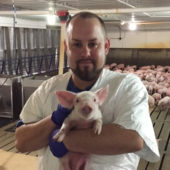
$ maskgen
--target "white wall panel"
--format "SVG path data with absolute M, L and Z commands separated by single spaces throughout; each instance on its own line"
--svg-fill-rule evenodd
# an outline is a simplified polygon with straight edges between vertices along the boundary
M 141 46 L 141 44 L 145 44 L 146 42 L 146 36 L 145 32 L 126 32 L 125 37 L 125 38 L 121 40 L 123 40 L 124 48 L 127 48 L 132 47 L 137 48 Z
M 151 31 L 153 32 L 148 32 L 146 33 L 147 37 L 146 41 L 147 43 L 147 47 L 150 48 L 170 48 L 170 31 Z
M 111 32 L 110 31 L 108 35 L 110 39 L 111 36 L 110 42 L 111 40 L 111 47 L 114 48 L 170 48 L 170 31 L 165 30 L 167 31 L 130 31 L 122 32 L 122 40 L 116 39 L 111 38 L 116 34 L 115 31 Z M 118 35 L 118 32 L 117 33 Z
M 170 30 L 165 30 L 159 31 L 161 30 L 155 31 L 122 31 L 121 29 L 121 33 L 119 27 L 115 27 L 109 26 L 107 30 L 108 30 L 108 35 L 110 39 L 112 49 L 113 48 L 170 48 Z M 17 18 L 16 20 L 17 22 L 15 25 L 15 27 L 31 28 L 39 28 L 41 29 L 46 28 L 46 24 L 48 23 L 42 21 L 38 21 L 26 19 Z M 0 26 L 14 27 L 14 23 L 13 18 L 5 17 L 0 17 Z M 121 40 L 120 38 L 121 36 Z
M 108 34 L 107 34 L 110 40 L 111 46 L 121 48 L 123 44 L 123 41 L 119 39 L 120 37 L 120 33 L 115 31 L 114 30 L 112 34 L 112 32 L 108 32 Z
M 30 20 L 26 20 L 18 18 L 17 17 L 15 27 L 19 27 L 30 28 L 46 28 L 46 22 L 40 21 Z M 12 27 L 14 26 L 14 22 L 13 18 L 5 17 L 0 17 L 0 26 Z

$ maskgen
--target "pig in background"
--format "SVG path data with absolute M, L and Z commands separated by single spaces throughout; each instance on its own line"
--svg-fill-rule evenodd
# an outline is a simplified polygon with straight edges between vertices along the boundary
M 137 65 L 129 65 L 113 63 L 109 65 L 104 66 L 106 67 L 105 68 L 118 72 L 123 73 L 132 73 L 138 76 L 141 80 L 145 86 L 148 92 L 149 96 L 148 103 L 151 108 L 157 106 L 161 110 L 169 109 L 170 107 L 170 101 L 166 99 L 168 98 L 166 97 L 170 97 L 170 66 L 163 66 L 159 65 L 157 66 L 153 65 L 149 65 L 140 67 L 137 67 Z
M 73 109 L 71 113 L 69 115 L 64 121 L 59 132 L 53 138 L 55 141 L 62 142 L 69 131 L 73 129 L 92 128 L 94 129 L 94 133 L 98 135 L 101 133 L 103 121 L 102 120 L 102 114 L 99 107 L 102 105 L 106 98 L 108 94 L 109 85 L 104 88 L 102 88 L 94 92 L 90 91 L 84 91 L 76 94 L 68 91 L 57 91 L 56 94 L 61 105 L 66 108 L 71 109 Z M 67 170 L 69 166 L 69 162 L 68 161 L 70 156 L 71 156 L 73 161 L 73 157 L 75 158 L 74 161 L 76 161 L 72 164 L 78 164 L 81 162 L 79 161 L 84 162 L 84 166 L 81 170 L 85 170 L 87 159 L 88 161 L 88 155 L 79 153 L 69 153 L 60 159 L 60 170 Z
M 164 110 L 168 108 L 169 110 L 170 108 L 170 97 L 168 96 L 167 96 L 163 98 L 158 102 L 158 107 L 162 110 Z

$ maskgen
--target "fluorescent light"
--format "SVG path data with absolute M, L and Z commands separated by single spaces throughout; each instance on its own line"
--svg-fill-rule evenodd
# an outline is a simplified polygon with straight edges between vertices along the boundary
M 130 22 L 129 25 L 129 30 L 133 31 L 136 30 L 137 26 L 135 22 Z
M 53 11 L 54 10 L 51 6 L 49 9 L 49 11 Z
M 135 17 L 133 13 L 132 12 L 131 22 L 130 20 L 129 26 L 129 30 L 133 31 L 136 30 L 137 26 L 135 21 Z
M 125 23 L 125 21 L 121 21 L 121 23 L 119 24 L 124 25 Z
M 47 23 L 50 25 L 55 25 L 56 21 L 56 15 L 48 15 L 47 18 Z

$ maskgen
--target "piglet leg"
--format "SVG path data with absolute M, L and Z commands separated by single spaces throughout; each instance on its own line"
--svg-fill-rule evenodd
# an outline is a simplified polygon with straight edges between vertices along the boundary
M 69 131 L 71 127 L 70 124 L 70 120 L 68 116 L 63 123 L 60 130 L 59 131 L 53 138 L 55 141 L 62 142 Z
M 65 155 L 65 156 L 61 158 L 60 170 L 85 170 L 86 168 L 87 158 L 88 160 L 87 155 L 79 153 L 69 152 L 69 153 Z
M 103 122 L 102 119 L 99 119 L 95 120 L 94 124 L 94 128 L 93 126 L 95 134 L 99 135 L 100 134 L 102 130 L 102 126 Z

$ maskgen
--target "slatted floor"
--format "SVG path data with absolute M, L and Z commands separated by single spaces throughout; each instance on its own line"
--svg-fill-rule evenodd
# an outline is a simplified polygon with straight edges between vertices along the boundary
M 144 160 L 141 160 L 139 164 L 138 170 L 170 170 L 170 109 L 168 110 L 161 111 L 157 108 L 154 108 L 151 112 L 151 116 L 155 132 L 157 139 L 160 139 L 159 144 L 159 148 L 161 156 L 161 158 L 159 162 L 155 163 L 150 163 Z
M 17 121 L 17 120 L 1 128 L 0 129 L 0 149 L 4 150 L 5 151 L 17 153 L 19 153 L 17 149 L 16 149 L 14 145 L 15 141 L 15 138 L 14 131 Z M 23 153 L 27 155 L 37 156 L 36 152 L 26 152 L 28 153 Z
M 138 170 L 170 170 L 170 108 L 169 110 L 161 111 L 156 107 L 151 110 L 151 116 L 155 132 L 157 138 L 160 139 L 159 144 L 160 151 L 161 155 L 161 158 L 159 162 L 155 163 L 150 163 L 144 160 L 141 160 L 139 164 Z M 0 129 L 0 149 L 6 151 L 11 152 L 18 153 L 18 152 L 14 146 L 14 143 L 15 139 L 14 132 L 6 131 L 15 125 L 16 123 L 17 122 L 13 122 L 1 128 Z M 34 156 L 36 156 L 36 152 L 33 152 L 29 153 L 25 153 L 23 154 Z

